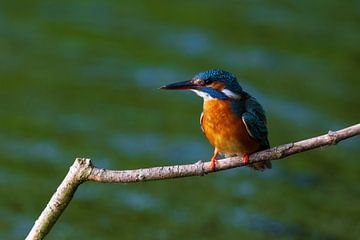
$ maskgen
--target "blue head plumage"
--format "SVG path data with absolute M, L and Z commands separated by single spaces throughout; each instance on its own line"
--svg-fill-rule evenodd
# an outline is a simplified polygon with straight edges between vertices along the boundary
M 208 70 L 200 73 L 196 75 L 193 79 L 201 79 L 210 83 L 219 82 L 223 82 L 225 85 L 225 89 L 227 89 L 239 94 L 242 92 L 242 89 L 238 82 L 236 77 L 231 73 L 223 70 L 214 69 L 212 70 Z
M 181 90 L 191 90 L 193 91 L 205 99 L 216 98 L 216 99 L 225 100 L 231 98 L 239 99 L 243 91 L 236 78 L 234 75 L 226 71 L 214 69 L 202 72 L 198 74 L 189 81 L 181 82 L 176 83 L 164 86 L 160 89 Z

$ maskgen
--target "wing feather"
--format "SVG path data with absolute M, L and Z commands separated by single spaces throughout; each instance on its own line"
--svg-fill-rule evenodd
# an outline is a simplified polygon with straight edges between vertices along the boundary
M 245 104 L 245 110 L 242 115 L 242 120 L 246 127 L 246 129 L 250 136 L 259 141 L 263 148 L 269 148 L 268 133 L 267 127 L 266 124 L 266 119 L 264 111 L 262 107 L 257 101 L 255 98 L 251 97 L 249 98 L 248 98 Z

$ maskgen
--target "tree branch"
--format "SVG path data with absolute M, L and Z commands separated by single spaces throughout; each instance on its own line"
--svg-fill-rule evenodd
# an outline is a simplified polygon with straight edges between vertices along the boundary
M 202 176 L 209 173 L 214 173 L 211 169 L 210 162 L 204 162 L 200 161 L 194 164 L 169 166 L 148 168 L 132 170 L 113 170 L 99 169 L 92 165 L 90 159 L 77 158 L 71 167 L 65 178 L 33 226 L 26 239 L 43 239 L 50 230 L 70 202 L 78 186 L 85 181 L 90 181 L 104 183 L 129 183 L 168 179 L 193 176 Z M 329 131 L 327 134 L 297 142 L 282 145 L 266 150 L 249 155 L 249 164 L 261 161 L 270 160 L 277 160 L 293 154 L 306 151 L 326 145 L 333 145 L 343 140 L 360 134 L 360 123 L 335 132 Z M 241 157 L 234 157 L 218 160 L 216 167 L 216 171 L 220 171 L 232 168 L 241 167 L 246 165 Z

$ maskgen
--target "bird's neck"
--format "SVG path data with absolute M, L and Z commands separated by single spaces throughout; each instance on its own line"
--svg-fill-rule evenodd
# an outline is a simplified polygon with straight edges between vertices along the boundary
M 236 93 L 230 90 L 226 89 L 220 90 L 222 91 L 211 88 L 204 88 L 200 90 L 191 90 L 193 91 L 198 95 L 204 99 L 204 101 L 215 99 L 220 100 L 240 100 L 242 97 L 242 93 Z

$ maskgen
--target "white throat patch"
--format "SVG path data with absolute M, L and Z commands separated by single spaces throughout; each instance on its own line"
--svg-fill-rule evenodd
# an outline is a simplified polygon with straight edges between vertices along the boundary
M 198 96 L 202 97 L 205 101 L 207 100 L 214 99 L 210 96 L 211 95 L 205 92 L 193 89 L 191 91 L 195 92 Z
M 239 99 L 240 97 L 239 95 L 235 93 L 228 89 L 224 89 L 223 88 L 222 93 L 224 93 L 227 97 L 235 99 Z

